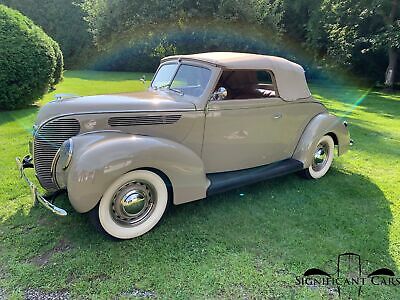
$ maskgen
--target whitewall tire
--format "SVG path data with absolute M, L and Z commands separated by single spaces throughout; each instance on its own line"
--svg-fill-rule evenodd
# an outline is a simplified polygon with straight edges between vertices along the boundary
M 136 170 L 125 174 L 120 177 L 109 186 L 99 203 L 90 213 L 91 219 L 100 230 L 115 238 L 122 239 L 131 239 L 143 235 L 152 229 L 161 219 L 167 207 L 168 201 L 168 189 L 163 179 L 155 173 L 147 170 Z
M 311 161 L 311 165 L 300 174 L 309 179 L 318 179 L 322 177 L 327 173 L 331 166 L 334 156 L 334 142 L 331 136 L 325 135 L 318 141 L 317 145 L 313 151 Z

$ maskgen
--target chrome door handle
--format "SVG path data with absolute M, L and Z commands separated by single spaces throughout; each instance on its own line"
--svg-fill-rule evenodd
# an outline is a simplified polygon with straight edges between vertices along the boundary
M 273 118 L 276 119 L 280 119 L 282 116 L 282 114 L 280 113 L 273 115 Z

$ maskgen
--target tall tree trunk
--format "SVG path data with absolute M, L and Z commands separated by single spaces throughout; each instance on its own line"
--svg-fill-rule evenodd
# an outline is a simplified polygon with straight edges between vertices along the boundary
M 389 59 L 389 61 L 387 69 L 385 75 L 385 87 L 392 90 L 395 82 L 395 77 L 397 69 L 398 51 L 398 50 L 389 45 L 388 53 Z M 398 6 L 398 0 L 392 0 L 392 2 L 391 11 L 388 19 L 389 23 L 390 24 L 387 25 L 392 26 L 396 20 L 397 16 Z
M 385 84 L 386 88 L 390 89 L 394 89 L 393 88 L 395 81 L 395 77 L 396 73 L 398 56 L 397 49 L 390 47 L 388 52 L 389 60 L 388 66 L 385 75 Z

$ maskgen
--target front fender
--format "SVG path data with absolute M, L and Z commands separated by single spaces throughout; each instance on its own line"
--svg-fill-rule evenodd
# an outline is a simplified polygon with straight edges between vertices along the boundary
M 293 158 L 303 162 L 304 168 L 308 168 L 311 164 L 311 160 L 313 156 L 313 152 L 317 145 L 317 144 L 321 137 L 327 134 L 332 135 L 338 147 L 338 155 L 341 155 L 348 151 L 350 144 L 350 136 L 347 128 L 342 119 L 327 113 L 321 113 L 313 118 L 306 127 L 297 145 L 293 155 Z
M 208 184 L 202 160 L 193 151 L 181 144 L 162 138 L 128 134 L 117 132 L 105 131 L 80 135 L 73 138 L 74 148 L 72 160 L 67 175 L 67 188 L 70 201 L 75 210 L 82 213 L 89 211 L 96 205 L 110 184 L 123 174 L 135 169 L 152 168 L 159 170 L 169 178 L 173 189 L 173 203 L 178 204 L 203 198 L 205 197 Z

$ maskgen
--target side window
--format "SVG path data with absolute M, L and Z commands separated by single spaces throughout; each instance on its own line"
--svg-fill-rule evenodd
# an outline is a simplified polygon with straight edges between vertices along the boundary
M 216 89 L 220 87 L 226 88 L 228 95 L 224 100 L 244 99 L 265 98 L 276 97 L 277 93 L 274 81 L 272 77 L 271 72 L 262 70 L 225 70 L 222 74 L 218 82 Z

